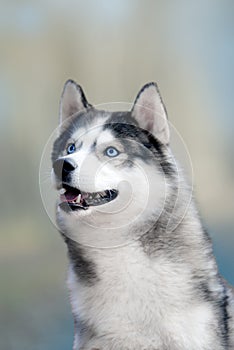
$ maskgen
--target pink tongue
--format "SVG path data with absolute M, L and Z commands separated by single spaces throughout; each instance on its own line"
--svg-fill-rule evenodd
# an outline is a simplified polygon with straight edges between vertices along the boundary
M 78 196 L 79 192 L 77 191 L 78 192 L 74 191 L 70 191 L 68 190 L 62 195 L 61 196 L 61 200 L 64 202 L 68 202 L 76 200 Z
M 75 194 L 71 192 L 66 191 L 68 192 L 65 193 L 65 197 L 67 201 L 72 201 L 77 199 L 78 195 L 79 194 Z

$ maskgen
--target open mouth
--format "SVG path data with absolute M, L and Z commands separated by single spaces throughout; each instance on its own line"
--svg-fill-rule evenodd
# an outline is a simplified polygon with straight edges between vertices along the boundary
M 61 201 L 59 205 L 62 210 L 67 211 L 71 210 L 73 211 L 82 209 L 87 210 L 91 206 L 99 206 L 107 203 L 113 200 L 117 197 L 118 191 L 114 189 L 106 190 L 98 192 L 84 192 L 78 189 L 65 184 L 63 184 L 62 192 L 64 192 L 60 194 L 60 199 Z

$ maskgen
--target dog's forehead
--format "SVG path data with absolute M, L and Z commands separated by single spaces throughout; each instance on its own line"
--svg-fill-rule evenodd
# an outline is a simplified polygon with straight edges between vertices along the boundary
M 69 118 L 60 128 L 60 133 L 57 139 L 55 140 L 51 156 L 53 162 L 64 150 L 68 142 L 78 142 L 81 146 L 87 145 L 88 147 L 91 145 L 99 145 L 105 143 L 111 142 L 111 140 L 116 139 L 117 135 L 112 126 L 118 123 L 122 124 L 125 123 L 129 123 L 129 112 L 112 112 L 94 109 L 88 111 L 82 112 Z
M 72 139 L 77 141 L 81 141 L 88 144 L 93 143 L 97 144 L 97 145 L 111 141 L 114 139 L 114 135 L 110 129 L 106 129 L 105 127 L 109 118 L 109 116 L 105 118 L 97 118 L 91 122 L 73 131 L 72 138 Z
M 114 140 L 115 138 L 115 137 L 113 133 L 110 129 L 104 129 L 100 134 L 100 136 L 99 134 L 96 140 L 98 146 L 99 145 L 100 145 L 104 143 L 108 143 Z

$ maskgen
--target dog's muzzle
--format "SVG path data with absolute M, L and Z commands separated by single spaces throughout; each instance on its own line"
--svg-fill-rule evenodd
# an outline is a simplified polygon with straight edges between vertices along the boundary
M 68 159 L 58 158 L 53 164 L 53 166 L 54 172 L 58 179 L 62 181 L 62 182 L 66 182 L 68 179 L 68 177 L 72 171 L 73 172 L 77 167 L 77 165 L 72 159 Z
M 118 195 L 118 191 L 114 189 L 109 189 L 97 192 L 86 192 L 74 187 L 70 186 L 71 176 L 72 172 L 78 167 L 76 163 L 71 159 L 67 159 L 59 158 L 53 164 L 54 173 L 59 181 L 61 181 L 61 185 L 60 204 L 59 203 L 60 208 L 67 212 L 81 209 L 86 210 L 92 206 L 99 206 L 107 203 L 115 199 Z

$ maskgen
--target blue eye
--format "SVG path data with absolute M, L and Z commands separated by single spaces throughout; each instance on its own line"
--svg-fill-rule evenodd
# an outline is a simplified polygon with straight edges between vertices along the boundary
M 74 153 L 76 151 L 76 147 L 74 143 L 72 143 L 68 145 L 67 149 L 67 153 L 70 154 Z
M 105 154 L 109 157 L 115 157 L 119 155 L 119 151 L 115 148 L 113 147 L 109 147 L 105 150 Z

